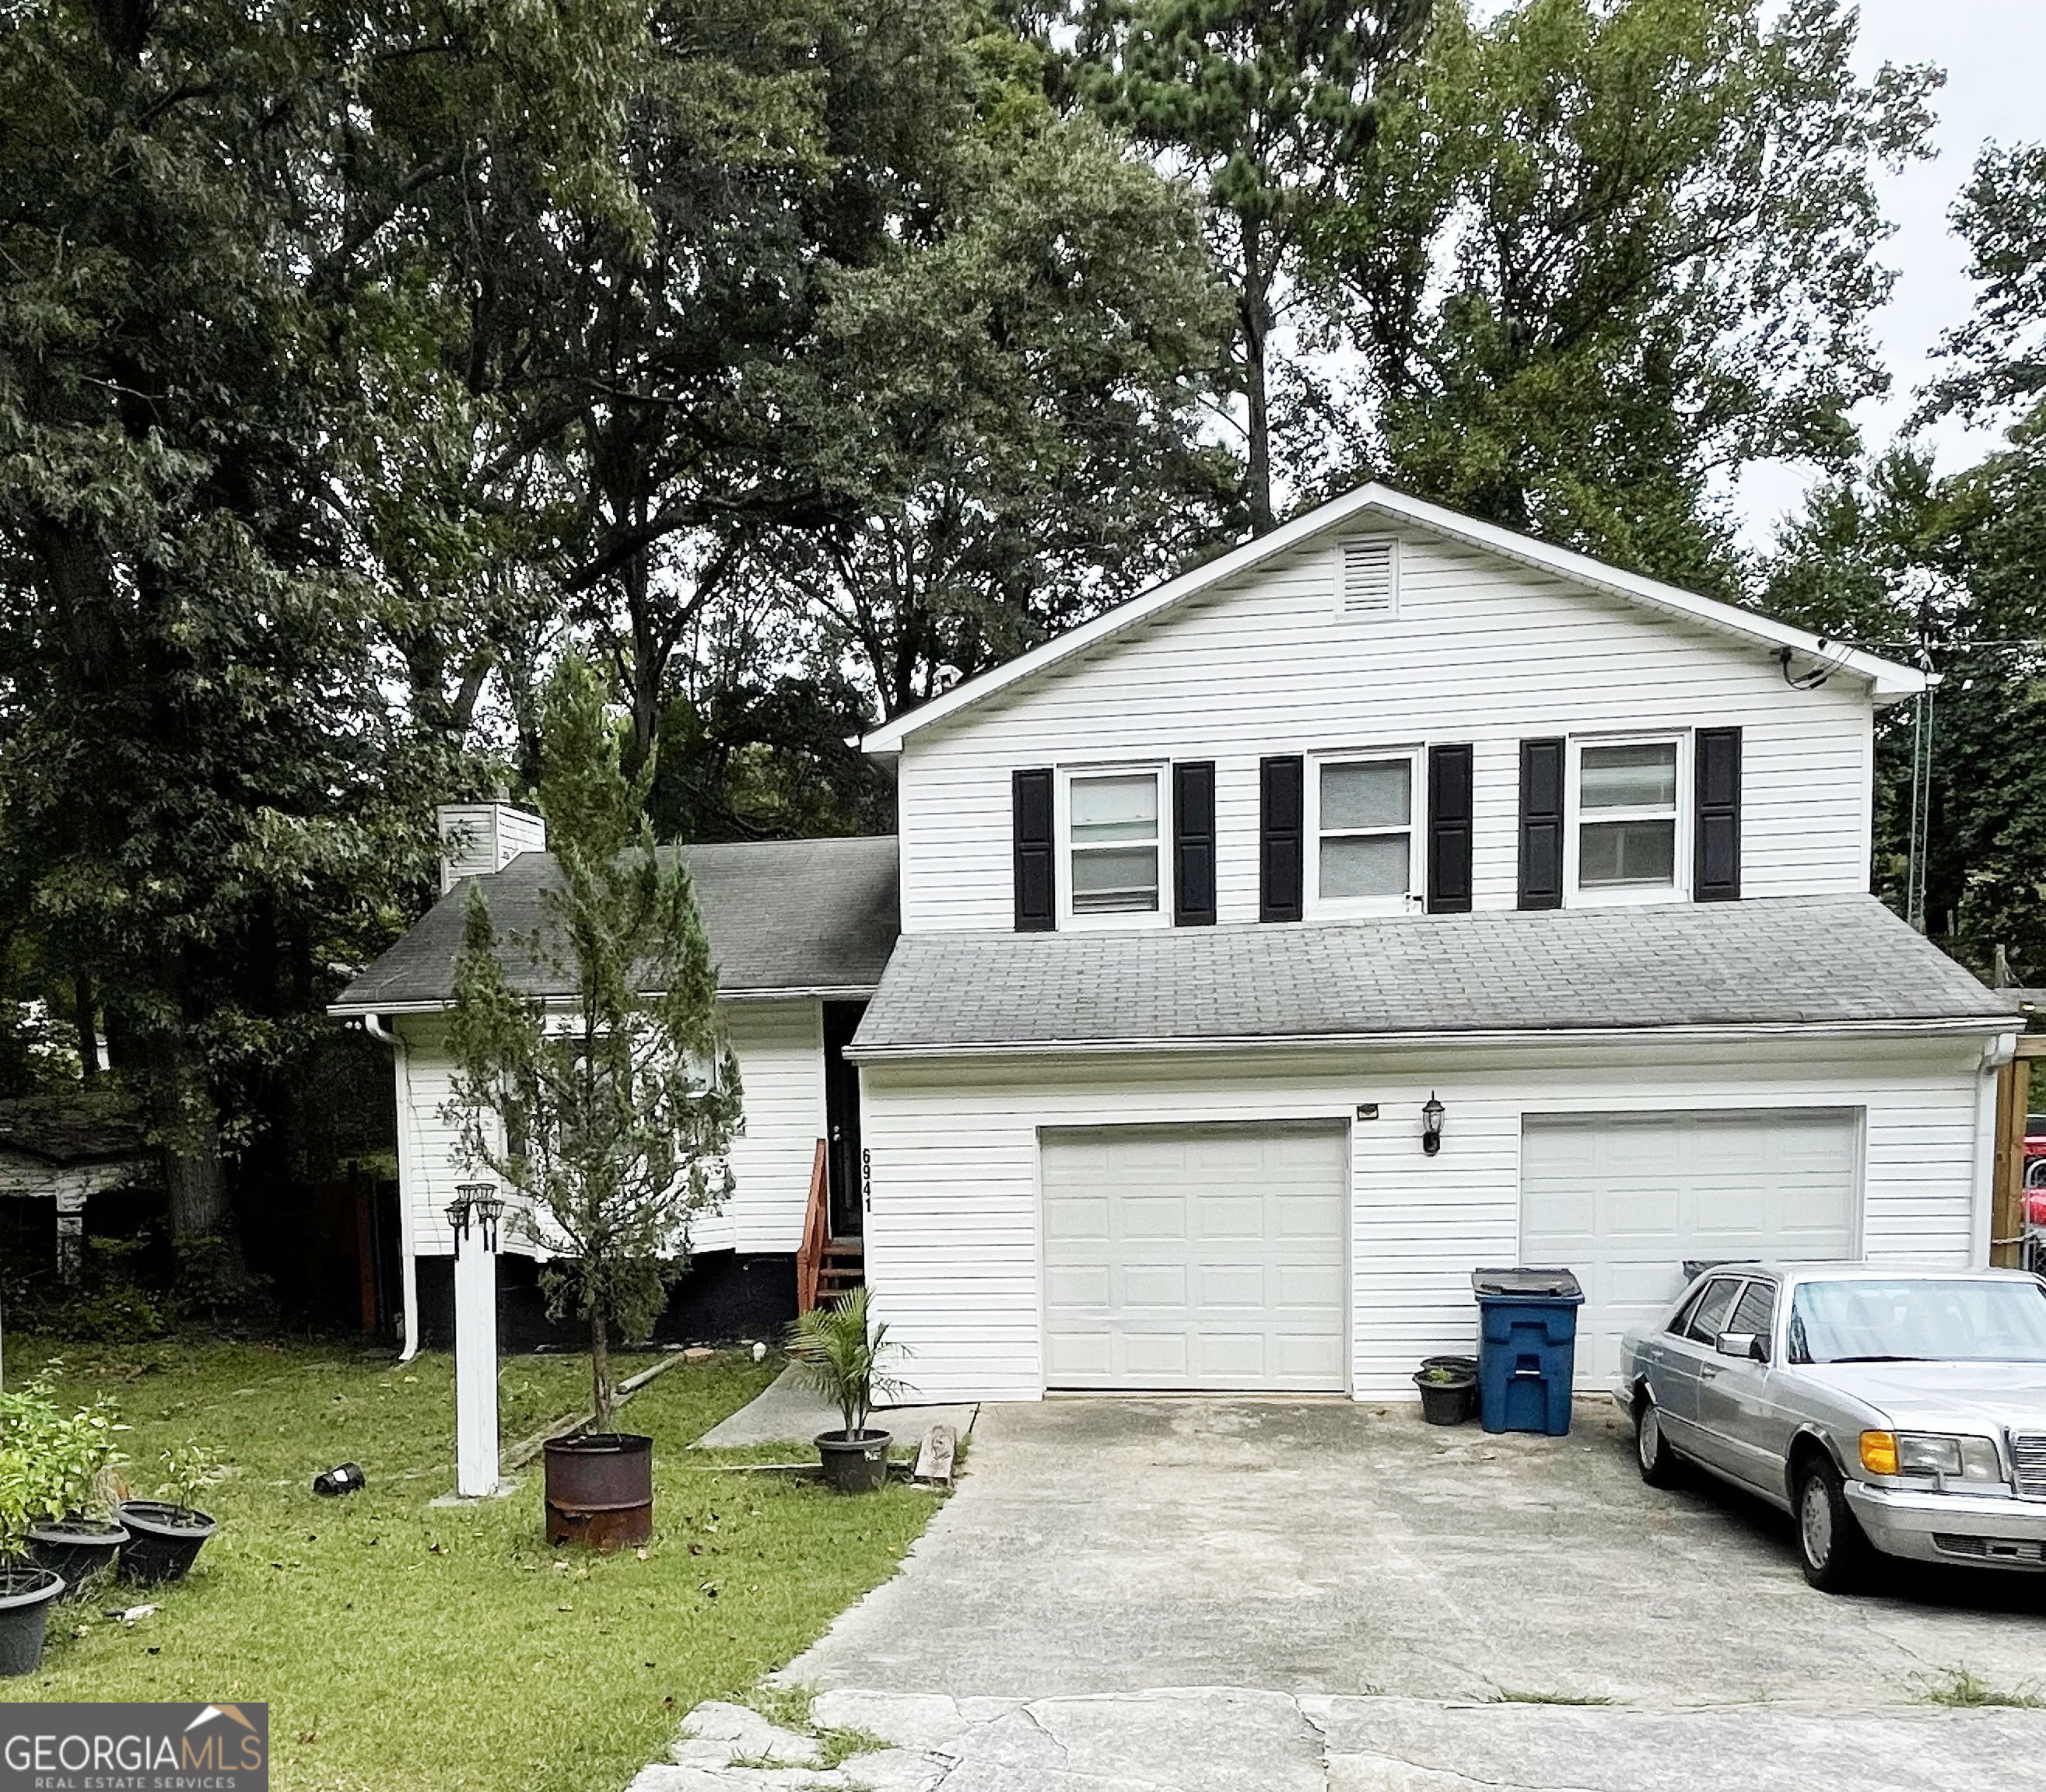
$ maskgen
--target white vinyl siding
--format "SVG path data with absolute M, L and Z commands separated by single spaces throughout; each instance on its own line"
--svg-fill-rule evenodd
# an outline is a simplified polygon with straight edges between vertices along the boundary
M 743 1091 L 744 1132 L 734 1141 L 729 1154 L 735 1190 L 722 1221 L 732 1247 L 743 1253 L 794 1252 L 800 1246 L 816 1141 L 824 1134 L 824 1082 L 820 1008 L 811 1001 L 730 1004 L 722 1012 L 725 1033 L 737 1059 Z
M 1619 1366 L 1619 1340 L 1627 1330 L 1654 1326 L 1681 1286 L 1685 1260 L 1838 1259 L 1855 1254 L 1861 1207 L 1859 1110 L 1814 1108 L 1681 1114 L 1650 1113 L 1531 1116 L 1523 1128 L 1521 1260 L 1531 1264 L 1566 1266 L 1576 1272 L 1586 1297 L 1579 1316 L 1576 1372 L 1581 1389 L 1609 1388 Z
M 1342 1128 L 1329 1126 L 1122 1127 L 1045 1132 L 1040 1144 L 1044 1239 L 1046 1373 L 1050 1386 L 1071 1389 L 1341 1391 L 1345 1384 L 1345 1212 L 1348 1148 Z
M 739 1065 L 746 1125 L 728 1154 L 735 1186 L 723 1211 L 700 1219 L 693 1228 L 693 1247 L 700 1251 L 733 1249 L 747 1253 L 794 1252 L 800 1243 L 816 1141 L 824 1131 L 821 1013 L 816 1000 L 725 1004 L 720 1020 Z M 442 1113 L 453 1092 L 454 1066 L 446 1050 L 445 1020 L 401 1019 L 396 1068 L 400 1183 L 413 1253 L 424 1255 L 450 1254 L 454 1243 L 444 1216 L 456 1184 L 469 1177 L 457 1161 L 455 1131 Z M 504 1245 L 510 1251 L 524 1248 L 508 1230 Z
M 1658 1044 L 1219 1055 L 1201 1060 L 1117 1056 L 866 1066 L 864 1127 L 873 1169 L 866 1260 L 880 1312 L 910 1352 L 904 1370 L 923 1399 L 1037 1398 L 1044 1389 L 1039 1135 L 1043 1128 L 1310 1120 L 1347 1126 L 1349 1140 L 1350 1388 L 1357 1398 L 1411 1398 L 1411 1374 L 1423 1355 L 1472 1348 L 1471 1269 L 1519 1258 L 1521 1145 L 1527 1116 L 1611 1112 L 1864 1108 L 1859 1248 L 1872 1260 L 1916 1258 L 1960 1265 L 1978 1260 L 1983 1141 L 1978 1042 L 1689 1047 Z M 1420 1108 L 1432 1091 L 1446 1107 L 1440 1154 L 1422 1156 Z M 1358 1104 L 1376 1103 L 1378 1119 L 1352 1121 Z
M 1868 888 L 1872 710 L 1862 681 L 1843 675 L 1809 692 L 1789 689 L 1771 654 L 1482 553 L 1411 533 L 1401 536 L 1399 611 L 1361 624 L 1339 611 L 1339 544 L 1329 538 L 1163 615 L 1156 622 L 910 738 L 898 765 L 904 930 L 1011 927 L 1013 915 L 1010 774 L 1019 766 L 1195 759 L 1216 762 L 1218 919 L 1255 922 L 1258 911 L 1259 759 L 1266 754 L 1330 755 L 1370 742 L 1474 744 L 1474 903 L 1479 909 L 1511 908 L 1516 901 L 1519 743 L 1523 738 L 1638 734 L 1722 725 L 1743 727 L 1743 895 L 1860 892 Z

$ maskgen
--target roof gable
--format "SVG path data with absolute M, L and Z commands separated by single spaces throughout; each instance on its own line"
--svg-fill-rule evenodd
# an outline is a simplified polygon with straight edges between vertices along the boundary
M 1896 701 L 1924 688 L 1928 675 L 1747 611 L 1670 586 L 1373 484 L 1358 488 L 1160 585 L 886 723 L 863 737 L 865 750 L 879 754 L 899 751 L 910 736 L 1033 677 L 1055 672 L 1115 638 L 1160 619 L 1162 613 L 1302 548 L 1335 530 L 1370 522 L 1408 526 L 1550 574 L 1567 583 L 1772 652 L 1785 651 L 1865 680 L 1877 703 Z

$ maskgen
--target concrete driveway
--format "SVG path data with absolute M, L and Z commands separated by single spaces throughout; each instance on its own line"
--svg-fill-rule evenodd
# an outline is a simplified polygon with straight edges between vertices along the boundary
M 1562 1440 L 1426 1427 L 1414 1407 L 1245 1401 L 1060 1401 L 984 1409 L 972 1440 L 970 1475 L 895 1581 L 881 1588 L 788 1671 L 805 1683 L 1009 1697 L 1224 1684 L 1293 1692 L 1469 1698 L 1512 1691 L 1664 1702 L 1912 1701 L 1925 1673 L 1964 1667 L 2005 1689 L 2046 1676 L 2046 1580 L 1900 1573 L 1897 1597 L 1844 1600 L 1813 1592 L 1801 1578 L 1788 1519 L 1701 1478 L 1696 1490 L 1661 1493 L 1640 1483 L 1623 1417 L 1606 1401 L 1580 1402 L 1573 1435 Z
M 1662 1493 L 1640 1484 L 1623 1421 L 1605 1402 L 1581 1402 L 1573 1436 L 1558 1440 L 1428 1428 L 1411 1407 L 1245 1399 L 1116 1400 L 983 1408 L 960 1489 L 893 1580 L 847 1613 L 781 1678 L 819 1690 L 818 1721 L 876 1732 L 902 1746 L 840 1768 L 845 1785 L 981 1789 L 1310 1786 L 1321 1791 L 1695 1786 L 1700 1765 L 1732 1786 L 2046 1786 L 2046 1711 L 2009 1706 L 1956 1711 L 1928 1698 L 1963 1672 L 1990 1694 L 2046 1696 L 2046 1580 L 1900 1570 L 1882 1597 L 1839 1600 L 1806 1587 L 1786 1519 L 1713 1484 Z M 647 1784 L 643 1792 L 747 1784 L 714 1776 Z M 702 1766 L 650 1771 L 712 1774 L 714 1744 L 697 1743 Z

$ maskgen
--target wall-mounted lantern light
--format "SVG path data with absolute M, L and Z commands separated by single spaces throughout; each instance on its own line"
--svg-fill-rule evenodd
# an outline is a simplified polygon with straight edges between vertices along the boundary
M 1445 1108 L 1432 1091 L 1422 1109 L 1422 1145 L 1425 1154 L 1433 1156 L 1439 1151 Z

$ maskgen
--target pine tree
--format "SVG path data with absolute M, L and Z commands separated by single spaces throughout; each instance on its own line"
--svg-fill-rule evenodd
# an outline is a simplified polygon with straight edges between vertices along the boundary
M 611 1339 L 643 1335 L 658 1314 L 669 1285 L 688 1266 L 691 1221 L 720 1208 L 733 1185 L 723 1156 L 741 1119 L 741 1090 L 735 1060 L 719 1046 L 716 1022 L 716 976 L 685 865 L 656 849 L 643 805 L 651 765 L 628 780 L 599 681 L 582 660 L 565 658 L 548 687 L 540 797 L 562 881 L 542 896 L 544 923 L 531 934 L 500 939 L 480 885 L 472 886 L 450 1040 L 458 1074 L 446 1112 L 466 1164 L 501 1179 L 512 1193 L 512 1232 L 549 1256 L 544 1278 L 552 1317 L 573 1314 L 588 1325 L 596 1430 L 612 1428 Z M 533 992 L 535 984 L 570 992 L 552 999 Z

